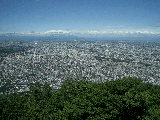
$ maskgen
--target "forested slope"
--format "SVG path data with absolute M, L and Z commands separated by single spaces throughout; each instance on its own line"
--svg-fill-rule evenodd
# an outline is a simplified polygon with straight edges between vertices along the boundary
M 30 87 L 31 93 L 16 93 L 7 95 L 0 95 L 0 120 L 15 119 L 48 119 L 59 120 L 57 119 L 68 120 L 75 119 L 82 120 L 86 119 L 91 120 L 95 119 L 99 120 L 103 119 L 110 120 L 114 119 L 115 120 L 131 119 L 132 120 L 141 119 L 139 120 L 145 119 L 143 120 L 149 119 L 158 120 L 160 117 L 160 86 L 154 86 L 148 83 L 143 83 L 140 79 L 134 78 L 124 78 L 121 80 L 117 80 L 104 83 L 95 83 L 83 80 L 78 80 L 69 78 L 69 79 L 65 81 L 60 89 L 56 91 L 51 89 L 47 83 L 43 87 L 38 83 L 32 84 Z

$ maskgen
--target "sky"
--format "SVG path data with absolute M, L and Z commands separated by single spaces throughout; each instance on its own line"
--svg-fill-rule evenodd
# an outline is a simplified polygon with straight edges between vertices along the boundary
M 58 33 L 63 34 L 61 33 L 68 34 L 81 34 L 85 35 L 89 34 L 100 35 L 104 35 L 119 36 L 117 35 L 131 36 L 129 35 L 135 36 L 139 34 L 148 35 L 160 35 L 160 0 L 0 0 L 0 33 L 9 33 L 13 32 L 28 33 L 51 34 Z

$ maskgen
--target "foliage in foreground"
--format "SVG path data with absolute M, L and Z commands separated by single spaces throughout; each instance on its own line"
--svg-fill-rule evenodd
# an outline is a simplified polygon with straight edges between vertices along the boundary
M 134 78 L 124 78 L 121 80 L 117 80 L 104 83 L 95 83 L 87 81 L 81 80 L 76 80 L 71 78 L 64 82 L 60 90 L 55 91 L 50 88 L 48 84 L 44 84 L 43 89 L 39 83 L 32 84 L 30 87 L 32 93 L 25 93 L 27 92 L 20 93 L 16 93 L 5 96 L 6 95 L 0 95 L 0 120 L 15 119 L 24 119 L 22 120 L 29 119 L 53 119 L 57 120 L 60 119 L 65 120 L 76 119 L 81 120 L 86 119 L 90 120 L 95 119 L 99 120 L 104 119 L 109 120 L 116 119 L 114 120 L 129 119 L 134 120 L 138 119 L 151 120 L 149 119 L 158 120 L 160 117 L 160 87 L 156 87 L 148 83 L 147 84 L 143 83 L 140 79 Z

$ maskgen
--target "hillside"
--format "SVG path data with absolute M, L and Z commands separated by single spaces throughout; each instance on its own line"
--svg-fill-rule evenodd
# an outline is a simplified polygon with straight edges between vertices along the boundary
M 30 84 L 30 92 L 26 93 L 26 92 L 10 94 L 8 95 L 0 95 L 0 115 L 1 113 L 0 120 L 15 119 L 47 119 L 56 119 L 56 120 L 60 119 L 64 120 L 64 119 L 68 120 L 75 119 L 81 120 L 88 119 L 96 119 L 100 120 L 107 119 L 105 120 L 111 119 L 110 120 L 114 119 L 118 120 L 127 119 L 135 120 L 136 119 L 144 120 L 149 119 L 158 120 L 160 117 L 160 86 L 154 86 L 148 83 L 143 83 L 142 80 L 135 78 L 124 78 L 120 80 L 111 81 L 103 83 L 99 83 L 76 79 L 69 78 L 65 81 L 60 89 L 56 91 L 51 89 L 47 83 L 43 87 L 40 83 Z

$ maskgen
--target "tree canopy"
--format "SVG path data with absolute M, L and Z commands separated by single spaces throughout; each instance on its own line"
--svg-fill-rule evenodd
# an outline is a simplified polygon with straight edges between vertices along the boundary
M 60 89 L 56 91 L 51 88 L 48 84 L 42 85 L 39 83 L 35 83 L 30 85 L 30 92 L 15 93 L 7 95 L 0 95 L 0 120 L 15 119 L 47 119 L 53 119 L 57 120 L 59 119 L 66 120 L 75 119 L 82 120 L 86 119 L 89 120 L 93 119 L 102 120 L 106 119 L 107 120 L 116 120 L 127 119 L 134 120 L 138 119 L 143 120 L 151 120 L 149 119 L 158 120 L 160 117 L 160 86 L 154 86 L 148 83 L 143 83 L 142 80 L 135 78 L 124 78 L 120 80 L 111 81 L 103 83 L 89 82 L 91 81 L 76 79 L 68 78 L 63 84 Z

